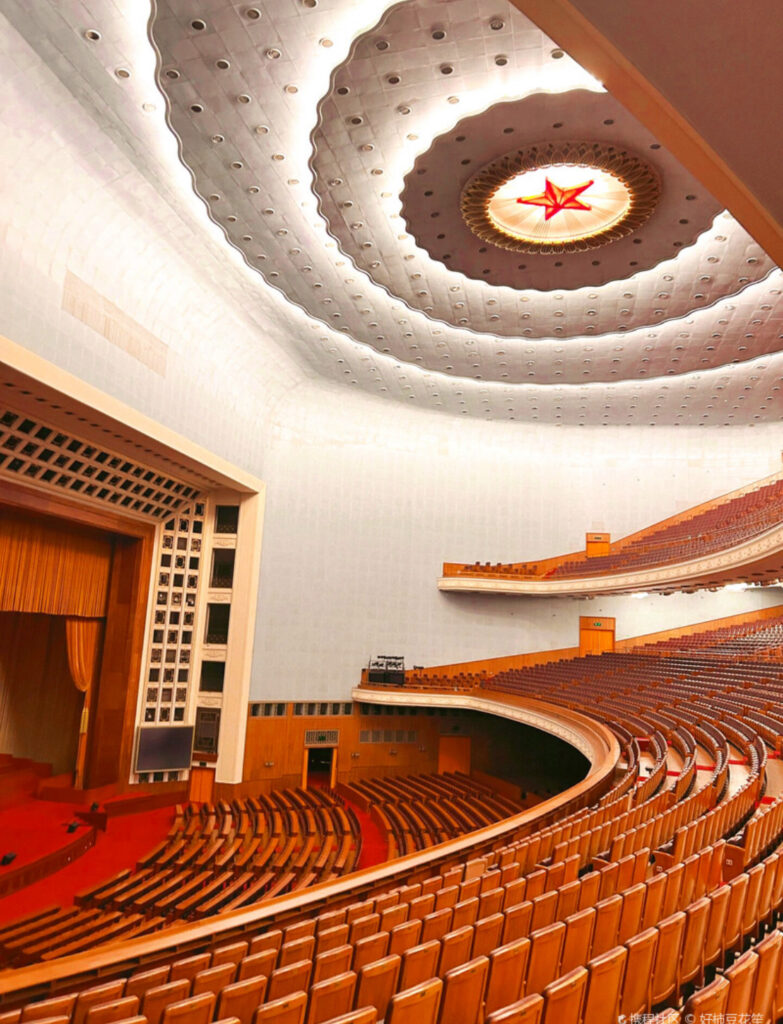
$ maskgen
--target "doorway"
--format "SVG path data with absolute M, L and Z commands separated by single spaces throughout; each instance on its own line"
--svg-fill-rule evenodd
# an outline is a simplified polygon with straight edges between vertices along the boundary
M 306 780 L 307 788 L 332 788 L 334 784 L 335 747 L 308 747 L 306 751 Z

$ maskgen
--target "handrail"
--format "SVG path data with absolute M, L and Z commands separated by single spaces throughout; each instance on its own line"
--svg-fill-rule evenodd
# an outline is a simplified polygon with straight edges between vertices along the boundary
M 82 855 L 95 845 L 97 830 L 91 826 L 87 832 L 81 834 L 62 847 L 26 864 L 20 866 L 0 877 L 0 898 L 3 898 L 63 868 Z
M 542 721 L 548 716 L 551 733 L 562 736 L 568 729 L 582 737 L 581 750 L 592 749 L 591 768 L 579 783 L 519 814 L 455 839 L 421 851 L 289 894 L 270 899 L 250 908 L 236 910 L 192 923 L 176 925 L 154 935 L 115 943 L 53 961 L 0 972 L 0 1005 L 5 1006 L 43 997 L 49 993 L 122 974 L 170 957 L 175 952 L 195 952 L 269 924 L 317 912 L 323 905 L 340 906 L 358 899 L 366 893 L 399 884 L 413 877 L 422 879 L 442 868 L 442 864 L 489 852 L 511 833 L 537 826 L 596 800 L 611 786 L 620 751 L 617 739 L 607 727 L 577 712 L 537 700 L 526 700 L 510 695 L 477 698 L 462 694 L 447 699 L 455 706 L 491 705 L 491 714 L 519 721 L 522 710 Z M 440 695 L 404 692 L 400 703 L 444 703 Z M 363 700 L 379 696 L 362 689 Z

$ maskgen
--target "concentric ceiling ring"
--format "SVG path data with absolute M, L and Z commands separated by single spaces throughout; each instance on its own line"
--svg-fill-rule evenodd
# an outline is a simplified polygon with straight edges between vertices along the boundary
M 596 142 L 543 142 L 519 149 L 489 163 L 470 178 L 462 191 L 461 214 L 475 236 L 502 249 L 526 253 L 574 253 L 596 248 L 628 235 L 644 224 L 653 212 L 661 193 L 661 180 L 651 165 L 632 152 Z

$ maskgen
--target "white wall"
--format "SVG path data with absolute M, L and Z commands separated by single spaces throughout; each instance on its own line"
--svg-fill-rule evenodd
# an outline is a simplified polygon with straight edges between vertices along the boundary
M 391 407 L 382 401 L 323 388 L 300 391 L 280 407 L 264 455 L 268 486 L 258 628 L 251 693 L 257 698 L 285 693 L 293 697 L 346 696 L 370 654 L 405 654 L 408 664 L 437 664 L 577 644 L 579 614 L 616 615 L 618 639 L 783 602 L 779 589 L 648 598 L 542 599 L 442 593 L 435 588 L 443 561 L 525 560 L 581 549 L 586 529 L 605 528 L 617 538 L 780 468 L 781 431 L 762 427 L 729 430 L 535 427 L 482 422 Z

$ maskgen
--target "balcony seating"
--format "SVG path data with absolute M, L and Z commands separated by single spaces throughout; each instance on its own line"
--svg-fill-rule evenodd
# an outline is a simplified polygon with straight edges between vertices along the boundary
M 655 567 L 680 563 L 734 547 L 761 535 L 783 522 L 783 480 L 776 480 L 747 491 L 739 495 L 714 502 L 708 507 L 687 512 L 655 525 L 612 544 L 609 554 L 589 557 L 584 553 L 536 562 L 500 563 L 479 562 L 447 565 L 444 575 L 504 579 L 580 578 L 645 570 Z

